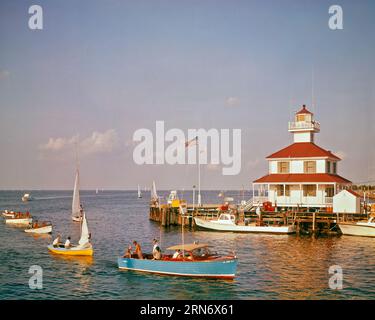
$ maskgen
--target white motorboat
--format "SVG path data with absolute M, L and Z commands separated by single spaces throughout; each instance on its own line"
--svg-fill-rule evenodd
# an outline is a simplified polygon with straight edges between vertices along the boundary
M 26 233 L 45 234 L 52 233 L 52 224 L 49 222 L 34 222 L 29 225 L 29 228 L 28 228 L 24 230 Z
M 21 200 L 24 202 L 32 201 L 33 200 L 33 196 L 32 198 L 31 195 L 27 193 L 26 193 L 22 196 Z
M 265 233 L 280 234 L 290 234 L 295 233 L 295 225 L 280 226 L 272 225 L 259 226 L 254 223 L 248 224 L 244 223 L 240 223 L 236 224 L 234 215 L 227 213 L 222 213 L 217 220 L 205 220 L 200 218 L 194 217 L 195 222 L 198 227 L 206 229 L 218 231 L 239 232 Z
M 11 218 L 15 217 L 15 214 L 17 214 L 13 211 L 11 211 L 5 210 L 2 214 L 3 217 L 7 218 Z
M 32 217 L 30 216 L 22 216 L 20 217 L 6 218 L 5 223 L 7 224 L 18 225 L 22 226 L 29 225 L 31 222 L 32 224 Z
M 372 217 L 366 222 L 359 222 L 355 223 L 345 222 L 338 223 L 338 224 L 343 235 L 359 236 L 368 237 L 375 237 L 375 225 L 374 218 Z

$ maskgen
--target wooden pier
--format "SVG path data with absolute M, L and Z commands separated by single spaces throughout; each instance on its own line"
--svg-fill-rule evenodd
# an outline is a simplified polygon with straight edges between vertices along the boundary
M 338 235 L 341 233 L 336 222 L 367 220 L 370 214 L 375 215 L 375 212 L 368 212 L 368 214 L 354 214 L 323 212 L 309 212 L 308 210 L 302 211 L 301 209 L 297 211 L 261 212 L 262 223 L 268 225 L 276 225 L 280 226 L 295 225 L 297 234 L 308 235 Z M 149 219 L 159 223 L 165 227 L 173 225 L 183 225 L 187 227 L 195 227 L 195 225 L 193 217 L 199 217 L 203 219 L 215 219 L 223 212 L 217 209 L 221 206 L 218 204 L 205 204 L 198 208 L 187 205 L 184 210 L 186 214 L 182 215 L 179 207 L 172 207 L 166 204 L 160 205 L 150 205 Z M 259 221 L 259 218 L 255 211 L 244 211 L 240 209 L 231 208 L 231 213 L 234 214 L 239 221 L 244 221 L 246 218 L 250 223 Z

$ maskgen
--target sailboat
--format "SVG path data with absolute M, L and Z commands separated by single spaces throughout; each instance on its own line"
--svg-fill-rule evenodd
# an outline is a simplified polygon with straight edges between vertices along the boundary
M 158 200 L 158 197 L 156 187 L 155 181 L 154 180 L 152 184 L 151 195 L 151 200 L 156 201 Z
M 69 247 L 70 248 L 65 248 L 65 246 L 61 244 L 55 246 L 52 244 L 48 246 L 48 250 L 56 254 L 66 255 L 83 256 L 92 256 L 93 254 L 93 248 L 91 243 L 90 242 L 90 233 L 89 233 L 87 221 L 85 213 L 83 212 L 82 216 L 81 233 L 80 239 L 78 243 L 78 245 Z
M 74 188 L 73 194 L 72 207 L 72 220 L 76 222 L 80 222 L 82 221 L 81 210 L 80 196 L 79 187 L 79 170 L 77 167 L 76 174 Z
M 138 187 L 138 198 L 142 198 L 141 190 L 139 184 Z

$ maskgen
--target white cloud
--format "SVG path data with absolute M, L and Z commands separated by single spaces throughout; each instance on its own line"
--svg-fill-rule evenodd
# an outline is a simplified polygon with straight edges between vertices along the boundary
M 110 129 L 103 133 L 97 132 L 93 132 L 91 136 L 83 140 L 79 147 L 81 148 L 83 153 L 89 154 L 100 153 L 108 153 L 113 151 L 119 144 L 119 139 L 117 133 L 114 129 Z
M 102 153 L 107 153 L 111 152 L 117 148 L 119 144 L 119 139 L 117 133 L 114 129 L 110 129 L 102 133 L 95 131 L 89 137 L 85 138 L 79 142 L 79 153 L 84 155 Z M 43 151 L 62 152 L 66 151 L 72 148 L 79 140 L 77 136 L 74 136 L 70 138 L 49 138 L 48 142 L 39 146 L 39 149 Z
M 237 97 L 228 97 L 225 101 L 226 106 L 232 107 L 237 106 L 240 104 L 240 99 Z
M 74 144 L 76 140 L 76 137 L 73 137 L 69 139 L 63 138 L 49 138 L 48 142 L 45 144 L 39 146 L 39 149 L 49 151 L 56 151 L 54 152 L 60 151 Z

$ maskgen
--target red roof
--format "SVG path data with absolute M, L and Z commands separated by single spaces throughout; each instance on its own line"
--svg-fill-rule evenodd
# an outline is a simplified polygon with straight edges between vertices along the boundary
M 310 182 L 313 183 L 342 183 L 346 184 L 352 182 L 340 176 L 324 173 L 317 173 L 315 174 L 270 174 L 258 179 L 253 182 L 256 183 L 282 183 L 280 182 L 287 183 L 306 183 Z
M 313 113 L 306 109 L 306 105 L 303 105 L 301 110 L 296 113 L 297 114 L 313 114 Z
M 346 189 L 346 191 L 347 191 L 355 196 L 360 198 L 361 196 L 359 194 L 352 190 Z
M 332 158 L 338 160 L 342 160 L 336 156 L 332 153 L 310 142 L 300 142 L 298 143 L 294 143 L 285 148 L 282 149 L 268 156 L 267 159 L 276 158 L 300 158 L 321 157 L 327 157 Z

